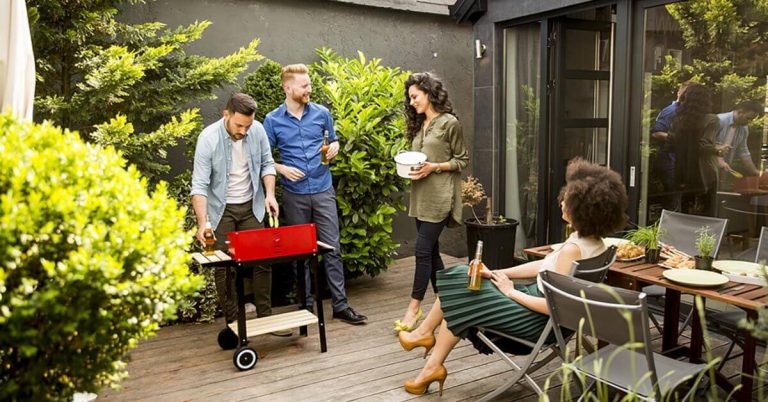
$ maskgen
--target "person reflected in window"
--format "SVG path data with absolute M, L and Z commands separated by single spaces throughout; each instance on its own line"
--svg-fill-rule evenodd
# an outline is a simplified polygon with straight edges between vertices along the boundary
M 444 268 L 439 251 L 439 236 L 445 227 L 461 226 L 462 219 L 461 172 L 468 164 L 469 158 L 464 141 L 461 125 L 453 113 L 452 105 L 442 81 L 433 74 L 424 72 L 411 75 L 404 84 L 405 96 L 406 136 L 410 143 L 412 151 L 424 152 L 428 160 L 410 173 L 412 179 L 410 197 L 409 216 L 415 218 L 418 233 L 415 246 L 415 271 L 410 303 L 402 319 L 395 322 L 394 331 L 411 330 L 422 316 L 421 304 L 430 281 L 435 294 L 437 290 L 435 283 L 436 273 Z
M 723 152 L 718 158 L 718 166 L 721 171 L 733 177 L 748 176 L 759 176 L 761 173 L 754 163 L 747 145 L 747 141 L 749 133 L 748 124 L 754 119 L 763 114 L 763 105 L 755 101 L 748 101 L 738 104 L 734 110 L 730 112 L 718 114 L 720 127 L 716 137 L 716 142 L 730 148 L 729 152 Z M 740 164 L 740 168 L 738 171 L 731 167 L 737 157 Z
M 672 141 L 676 155 L 675 176 L 681 199 L 681 211 L 687 213 L 701 215 L 713 216 L 715 212 L 715 197 L 718 183 L 717 156 L 730 151 L 730 147 L 726 145 L 717 145 L 714 140 L 720 125 L 717 115 L 711 113 L 711 93 L 706 86 L 699 84 L 693 84 L 688 87 L 682 95 L 667 139 Z
M 659 149 L 655 163 L 655 172 L 662 184 L 665 195 L 663 203 L 665 209 L 678 211 L 680 200 L 676 192 L 675 173 L 676 154 L 674 150 L 673 143 L 669 138 L 669 132 L 675 117 L 679 103 L 684 92 L 690 85 L 699 83 L 689 80 L 682 83 L 678 89 L 676 99 L 659 113 L 652 127 L 651 132 L 652 142 L 656 143 Z
M 424 394 L 432 382 L 438 381 L 441 393 L 447 374 L 444 364 L 448 355 L 461 339 L 470 339 L 477 346 L 475 327 L 480 326 L 535 342 L 541 335 L 549 318 L 549 312 L 538 274 L 549 269 L 569 276 L 573 261 L 598 256 L 606 250 L 603 237 L 623 228 L 627 221 L 625 212 L 628 202 L 625 186 L 619 174 L 605 167 L 579 159 L 569 162 L 566 173 L 566 184 L 559 196 L 563 219 L 577 230 L 567 239 L 563 246 L 543 259 L 507 269 L 492 271 L 483 266 L 481 288 L 478 292 L 467 289 L 467 264 L 437 272 L 438 298 L 424 321 L 413 332 L 401 331 L 398 336 L 401 345 L 407 352 L 417 347 L 425 347 L 425 355 L 432 351 L 423 368 L 414 379 L 405 382 L 405 391 L 414 394 Z M 531 285 L 517 284 L 513 280 L 538 278 Z M 433 332 L 440 327 L 436 338 Z

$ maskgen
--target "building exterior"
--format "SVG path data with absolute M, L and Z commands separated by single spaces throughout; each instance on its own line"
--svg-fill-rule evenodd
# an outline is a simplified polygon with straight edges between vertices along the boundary
M 759 44 L 734 43 L 725 39 L 719 46 L 691 45 L 690 38 L 706 32 L 706 25 L 697 26 L 674 8 L 689 3 L 666 0 L 624 0 L 602 1 L 568 0 L 458 0 L 450 9 L 455 19 L 473 22 L 474 72 L 473 86 L 474 116 L 473 173 L 491 190 L 500 214 L 520 220 L 516 248 L 562 241 L 564 227 L 557 198 L 568 159 L 579 156 L 611 167 L 623 176 L 630 196 L 629 220 L 641 225 L 656 221 L 670 192 L 662 189 L 663 174 L 657 170 L 659 146 L 649 134 L 657 113 L 675 99 L 679 81 L 694 78 L 708 86 L 714 93 L 711 112 L 728 112 L 746 98 L 765 102 L 766 56 Z M 748 199 L 740 192 L 739 199 L 726 201 L 745 205 L 737 216 L 729 216 L 729 234 L 740 227 L 756 238 L 754 227 L 766 224 L 749 213 L 762 213 L 762 200 Z M 757 3 L 746 1 L 719 11 L 731 18 L 735 27 L 747 20 L 758 19 L 751 29 L 763 34 L 765 14 Z M 760 165 L 763 124 L 759 117 L 750 123 L 749 149 L 756 167 Z M 726 60 L 719 77 L 712 73 L 691 75 L 704 69 L 699 61 Z M 722 205 L 724 192 L 733 192 L 732 182 L 720 180 L 718 205 Z M 742 84 L 741 90 L 727 80 L 728 71 Z M 704 214 L 724 216 L 721 208 Z M 711 2 L 693 0 L 706 7 L 713 7 Z

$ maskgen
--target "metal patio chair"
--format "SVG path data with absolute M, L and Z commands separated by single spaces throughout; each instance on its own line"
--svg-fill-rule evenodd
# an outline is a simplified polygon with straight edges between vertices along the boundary
M 588 355 L 579 357 L 565 364 L 570 369 L 593 380 L 649 401 L 664 400 L 681 385 L 693 379 L 708 367 L 704 364 L 694 364 L 675 360 L 652 351 L 649 317 L 645 293 L 622 289 L 594 283 L 548 271 L 541 274 L 544 287 L 554 325 L 554 331 L 561 349 L 566 348 L 566 340 L 563 334 L 563 329 L 580 332 L 608 343 L 608 345 Z M 696 389 L 692 387 L 681 400 L 686 400 Z
M 543 392 L 530 375 L 535 372 L 556 357 L 562 358 L 563 354 L 556 341 L 551 339 L 553 325 L 553 321 L 550 317 L 542 333 L 536 342 L 532 342 L 512 336 L 508 334 L 487 328 L 477 327 L 477 337 L 497 355 L 511 367 L 512 377 L 502 385 L 483 397 L 480 401 L 487 401 L 499 395 L 520 381 L 524 380 L 541 396 Z M 598 256 L 573 262 L 571 269 L 573 275 L 583 280 L 598 283 L 604 280 L 611 265 L 616 261 L 616 246 L 611 246 Z M 527 355 L 526 359 L 519 365 L 510 358 L 509 353 L 516 355 Z M 549 350 L 548 354 L 537 361 L 537 359 L 545 350 Z M 509 349 L 514 349 L 514 353 Z
M 717 240 L 714 251 L 713 257 L 717 257 L 727 224 L 727 219 L 694 215 L 666 210 L 663 210 L 659 221 L 660 243 L 669 245 L 691 256 L 695 256 L 697 252 L 695 245 L 698 230 L 703 227 L 708 226 Z M 657 285 L 651 285 L 642 288 L 648 299 L 651 321 L 659 332 L 662 333 L 662 327 L 655 316 L 665 314 L 662 302 L 666 289 Z M 685 329 L 691 320 L 694 309 L 691 308 L 680 328 L 679 334 Z
M 746 313 L 742 310 L 727 310 L 725 311 L 706 311 L 706 320 L 707 324 L 712 330 L 721 334 L 729 338 L 730 342 L 728 349 L 718 367 L 718 371 L 722 369 L 728 360 L 741 356 L 742 352 L 731 356 L 732 351 L 736 345 L 743 349 L 743 337 L 740 332 L 739 322 L 746 318 Z M 768 227 L 762 226 L 757 249 L 756 252 L 754 262 L 758 264 L 768 264 Z M 759 345 L 765 346 L 765 342 L 757 340 Z

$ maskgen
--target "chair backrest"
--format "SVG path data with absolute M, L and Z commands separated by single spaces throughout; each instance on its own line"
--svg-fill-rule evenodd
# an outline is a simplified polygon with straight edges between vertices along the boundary
M 762 226 L 755 258 L 755 263 L 768 264 L 768 227 Z
M 605 278 L 610 267 L 612 266 L 616 259 L 616 255 L 617 247 L 613 245 L 607 248 L 604 252 L 597 256 L 572 262 L 571 272 L 573 276 L 585 280 L 596 283 L 601 283 Z
M 660 242 L 670 245 L 683 252 L 692 256 L 698 254 L 695 246 L 695 242 L 698 235 L 697 231 L 708 225 L 710 231 L 716 238 L 716 245 L 713 253 L 713 257 L 717 256 L 726 227 L 727 223 L 727 219 L 694 215 L 666 210 L 662 210 L 659 226 L 660 232 L 659 238 Z
M 644 293 L 597 284 L 577 278 L 560 274 L 554 271 L 545 271 L 541 273 L 544 290 L 557 338 L 561 348 L 567 347 L 562 334 L 562 327 L 585 334 L 618 346 L 636 345 L 642 341 L 642 348 L 631 349 L 645 356 L 651 375 L 651 381 L 658 396 L 658 378 L 655 367 L 652 350 L 646 297 Z

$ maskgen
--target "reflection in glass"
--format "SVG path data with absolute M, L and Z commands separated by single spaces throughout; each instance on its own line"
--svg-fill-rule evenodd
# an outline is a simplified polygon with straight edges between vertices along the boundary
M 675 103 L 681 83 L 693 79 L 712 91 L 712 112 L 720 115 L 717 142 L 722 143 L 732 128 L 727 116 L 746 101 L 758 102 L 757 109 L 765 108 L 766 101 L 766 78 L 768 74 L 768 41 L 762 40 L 768 33 L 768 12 L 761 1 L 755 0 L 713 2 L 705 0 L 693 0 L 648 8 L 644 12 L 643 79 L 643 99 L 641 113 L 641 145 L 639 150 L 641 159 L 639 223 L 645 224 L 657 221 L 663 208 L 676 208 L 669 200 L 682 195 L 682 190 L 678 183 L 669 184 L 664 181 L 671 175 L 663 165 L 681 151 L 673 148 L 659 133 L 659 112 Z M 768 131 L 763 116 L 746 121 L 746 129 L 740 128 L 738 157 L 727 156 L 728 166 L 720 165 L 717 183 L 715 208 L 708 212 L 694 208 L 684 212 L 706 214 L 728 219 L 726 237 L 719 255 L 750 260 L 754 257 L 760 228 L 768 225 L 768 175 L 754 176 L 766 166 Z M 668 129 L 673 133 L 677 130 L 673 125 Z
M 538 22 L 506 29 L 504 37 L 505 57 L 504 61 L 506 121 L 505 134 L 505 164 L 506 168 L 505 181 L 505 192 L 506 196 L 505 213 L 520 222 L 515 245 L 518 250 L 534 244 L 536 237 L 535 225 L 537 212 L 538 178 L 539 106 L 540 92 L 539 83 L 540 73 L 539 69 L 540 51 L 540 27 Z

